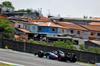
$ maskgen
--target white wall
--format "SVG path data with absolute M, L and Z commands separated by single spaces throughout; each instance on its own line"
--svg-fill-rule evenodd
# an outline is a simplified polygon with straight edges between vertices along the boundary
M 58 33 L 63 34 L 67 34 L 67 29 L 58 28 Z M 64 32 L 61 31 L 65 30 L 64 31 Z
M 75 35 L 75 29 L 67 29 L 67 34 L 71 35 Z M 73 30 L 73 33 L 71 33 L 71 30 Z
M 96 33 L 96 37 L 94 38 L 99 38 L 100 40 L 100 36 L 98 36 L 98 33 L 100 33 L 100 32 L 95 32 Z
M 23 28 L 23 24 L 19 23 L 15 23 L 15 28 L 19 28 L 18 27 L 19 24 L 21 28 Z
M 75 33 L 76 37 L 82 37 L 82 31 L 80 30 L 76 30 Z M 77 31 L 80 31 L 80 34 L 77 34 Z
M 89 32 L 87 31 L 82 31 L 82 38 L 84 39 L 88 39 L 89 37 Z

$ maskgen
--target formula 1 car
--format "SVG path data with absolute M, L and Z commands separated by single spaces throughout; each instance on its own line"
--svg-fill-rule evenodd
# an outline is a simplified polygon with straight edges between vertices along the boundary
M 44 52 L 41 50 L 36 53 L 34 54 L 37 55 L 39 56 L 37 57 L 41 57 L 41 58 L 45 56 L 47 57 L 45 58 L 49 57 L 49 59 L 58 59 L 59 61 L 63 61 L 67 62 L 65 61 L 76 62 L 77 60 L 76 55 L 73 53 L 65 53 L 59 50 L 50 52 Z

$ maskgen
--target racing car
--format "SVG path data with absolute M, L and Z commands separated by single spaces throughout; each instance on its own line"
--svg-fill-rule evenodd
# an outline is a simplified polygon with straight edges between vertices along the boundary
M 47 57 L 45 58 L 49 57 L 49 59 L 58 59 L 59 61 L 63 61 L 67 62 L 65 61 L 76 62 L 77 60 L 76 55 L 73 53 L 64 53 L 64 52 L 59 50 L 50 52 L 44 52 L 41 50 L 36 53 L 34 54 L 37 55 L 39 56 L 37 57 L 41 57 L 41 58 L 45 56 Z

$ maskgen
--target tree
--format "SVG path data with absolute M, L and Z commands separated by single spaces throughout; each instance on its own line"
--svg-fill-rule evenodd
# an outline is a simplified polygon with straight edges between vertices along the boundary
M 38 44 L 38 42 L 36 41 L 33 40 L 35 39 L 29 39 L 28 41 L 29 43 Z
M 79 47 L 80 50 L 85 50 L 84 44 L 80 44 Z
M 73 44 L 73 42 L 69 40 L 64 41 L 66 40 L 61 41 L 60 39 L 57 41 L 53 41 L 53 43 L 48 45 L 58 47 L 60 47 L 64 48 L 77 50 L 77 48 L 73 46 L 72 42 Z
M 7 11 L 7 12 L 11 11 L 15 11 L 13 10 L 15 9 L 10 1 L 4 1 L 6 2 L 2 2 L 2 4 L 0 6 L 1 6 L 3 11 Z
M 37 15 L 38 17 L 39 15 L 40 14 L 36 11 L 32 12 L 32 13 Z
M 11 26 L 9 21 L 1 17 L 0 18 L 0 32 L 9 33 L 13 33 L 13 27 Z
M 26 12 L 26 10 L 22 9 L 21 9 L 16 12 Z
M 88 47 L 88 48 L 84 50 L 87 52 L 97 53 L 100 54 L 100 48 L 96 47 Z
M 26 13 L 27 12 L 29 13 L 33 11 L 30 9 L 26 9 Z

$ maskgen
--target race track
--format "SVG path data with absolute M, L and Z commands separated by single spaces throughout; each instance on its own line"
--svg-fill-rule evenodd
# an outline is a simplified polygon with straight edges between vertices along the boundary
M 32 54 L 23 53 L 9 50 L 4 50 L 0 49 L 0 61 L 3 61 L 17 64 L 27 66 L 92 66 L 90 65 L 81 63 L 75 62 L 77 63 L 66 62 L 62 62 L 55 60 L 53 60 L 45 58 L 39 58 L 36 56 L 35 56 Z

